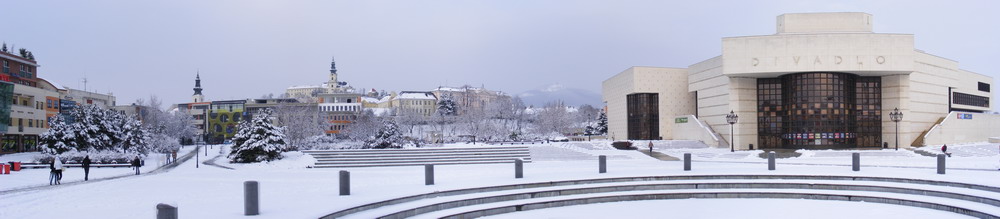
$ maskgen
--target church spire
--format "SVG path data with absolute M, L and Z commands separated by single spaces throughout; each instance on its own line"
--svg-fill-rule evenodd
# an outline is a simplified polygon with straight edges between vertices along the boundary
M 330 73 L 332 74 L 336 74 L 337 72 L 335 61 L 334 57 L 332 57 L 331 60 L 331 66 Z
M 193 101 L 194 102 L 203 102 L 204 98 L 202 94 L 202 89 L 200 83 L 200 70 L 196 75 L 195 86 L 193 90 L 194 90 L 194 94 L 192 95 Z

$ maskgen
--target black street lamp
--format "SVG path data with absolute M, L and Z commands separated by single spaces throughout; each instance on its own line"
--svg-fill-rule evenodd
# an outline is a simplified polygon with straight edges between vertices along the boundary
M 730 139 L 731 145 L 731 152 L 734 152 L 734 141 L 735 143 L 734 134 L 734 124 L 738 122 L 738 115 L 731 111 L 726 117 L 727 122 L 731 125 L 731 141 Z
M 896 137 L 895 150 L 897 150 L 898 152 L 899 140 L 899 123 L 902 119 L 903 115 L 903 113 L 899 111 L 897 106 L 890 114 L 890 118 L 895 124 L 896 122 Z

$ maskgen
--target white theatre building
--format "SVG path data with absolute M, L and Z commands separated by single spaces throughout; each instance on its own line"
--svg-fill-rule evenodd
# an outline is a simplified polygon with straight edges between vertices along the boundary
M 802 13 L 777 16 L 776 35 L 728 37 L 722 39 L 722 54 L 684 68 L 632 67 L 603 82 L 603 99 L 607 105 L 609 124 L 609 136 L 618 139 L 692 139 L 727 148 L 732 142 L 737 149 L 747 149 L 751 143 L 757 148 L 774 149 L 821 148 L 877 148 L 886 143 L 893 148 L 897 142 L 896 124 L 889 116 L 896 108 L 903 115 L 898 127 L 899 147 L 987 141 L 988 137 L 1000 136 L 1000 117 L 984 113 L 990 110 L 992 77 L 960 69 L 957 61 L 933 55 L 915 48 L 913 34 L 873 33 L 872 15 L 864 13 Z M 731 127 L 726 118 L 731 111 L 740 117 Z

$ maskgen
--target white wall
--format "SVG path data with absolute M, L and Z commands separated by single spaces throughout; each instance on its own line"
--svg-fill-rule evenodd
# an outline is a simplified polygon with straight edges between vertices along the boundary
M 951 144 L 988 141 L 989 137 L 1000 137 L 1000 115 L 993 114 L 971 113 L 963 113 L 972 115 L 972 119 L 958 119 L 957 117 L 960 112 L 952 112 L 946 116 L 942 123 L 934 127 L 925 136 L 925 145 L 934 145 Z
M 659 135 L 666 139 L 672 139 L 674 135 L 672 132 L 674 116 L 693 114 L 695 110 L 694 103 L 694 94 L 688 91 L 688 74 L 686 69 L 680 68 L 645 67 L 632 67 L 604 81 L 602 85 L 602 98 L 607 106 L 609 122 L 609 136 L 619 140 L 628 138 L 627 127 L 627 103 L 626 96 L 635 93 L 657 93 L 659 98 Z

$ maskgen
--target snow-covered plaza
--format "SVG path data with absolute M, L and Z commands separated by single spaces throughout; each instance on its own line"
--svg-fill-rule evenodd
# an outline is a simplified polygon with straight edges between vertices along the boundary
M 760 151 L 730 151 L 725 149 L 680 146 L 668 141 L 657 142 L 654 151 L 676 157 L 689 153 L 693 155 L 692 171 L 683 171 L 682 161 L 661 161 L 635 150 L 615 150 L 606 141 L 572 142 L 529 145 L 532 162 L 524 164 L 524 178 L 515 179 L 513 164 L 440 165 L 435 167 L 435 185 L 424 185 L 424 166 L 351 168 L 309 168 L 316 160 L 299 152 L 287 152 L 284 159 L 268 163 L 250 164 L 229 164 L 223 159 L 214 160 L 226 147 L 214 146 L 206 158 L 204 150 L 198 151 L 201 164 L 196 168 L 195 158 L 183 159 L 177 167 L 154 169 L 163 162 L 149 160 L 142 175 L 133 176 L 128 168 L 94 168 L 91 181 L 82 183 L 82 169 L 68 169 L 62 186 L 46 185 L 48 169 L 28 169 L 0 176 L 0 218 L 154 218 L 159 202 L 177 206 L 180 218 L 244 218 L 243 182 L 252 180 L 260 182 L 260 214 L 253 218 L 317 218 L 346 209 L 386 200 L 439 191 L 503 185 L 590 179 L 659 176 L 733 175 L 789 175 L 883 177 L 955 182 L 1000 187 L 1000 157 L 997 144 L 982 143 L 950 146 L 953 156 L 947 160 L 947 174 L 937 174 L 935 157 L 919 155 L 937 153 L 932 149 L 916 152 L 907 150 L 819 151 L 797 151 L 797 157 L 777 159 L 777 170 L 769 171 Z M 634 218 L 693 217 L 716 218 L 801 218 L 807 214 L 813 218 L 874 217 L 960 218 L 969 216 L 938 210 L 878 203 L 794 199 L 735 199 L 682 199 L 615 202 L 542 209 L 493 216 L 497 218 L 600 218 L 619 217 Z M 349 214 L 346 218 L 371 218 L 393 213 L 406 206 L 388 206 Z M 931 190 L 976 194 L 1000 200 L 1000 193 L 927 185 L 911 186 Z M 414 201 L 411 205 L 473 196 L 522 192 L 530 189 L 495 191 Z M 338 192 L 338 173 L 343 169 L 351 172 L 351 194 L 343 197 Z M 441 217 L 467 210 L 467 206 L 416 215 L 423 218 Z M 841 191 L 850 194 L 907 198 L 904 195 L 879 192 Z M 861 171 L 851 171 L 851 154 L 861 152 Z M 607 173 L 598 173 L 597 155 L 608 156 Z M 752 182 L 787 183 L 815 183 L 824 181 L 802 180 L 757 180 Z M 611 192 L 603 195 L 626 195 L 667 191 L 663 190 Z M 30 153 L 0 156 L 2 162 L 30 157 Z M 513 200 L 488 204 L 482 208 L 525 201 Z M 943 200 L 956 205 L 985 205 L 960 201 Z M 701 182 L 697 180 L 667 180 L 662 183 Z M 186 147 L 181 153 L 192 156 L 194 147 Z M 624 185 L 644 182 L 616 182 L 601 185 Z M 749 189 L 753 191 L 778 192 L 782 189 Z M 911 197 L 918 200 L 935 201 L 942 198 Z M 883 185 L 883 182 L 852 182 L 868 185 Z M 747 180 L 730 179 L 718 182 L 751 182 Z M 443 147 L 477 147 L 472 145 L 446 145 Z M 1000 215 L 1000 208 L 994 208 L 990 214 Z M 582 197 L 602 194 L 575 194 Z M 99 178 L 123 177 L 105 180 Z

